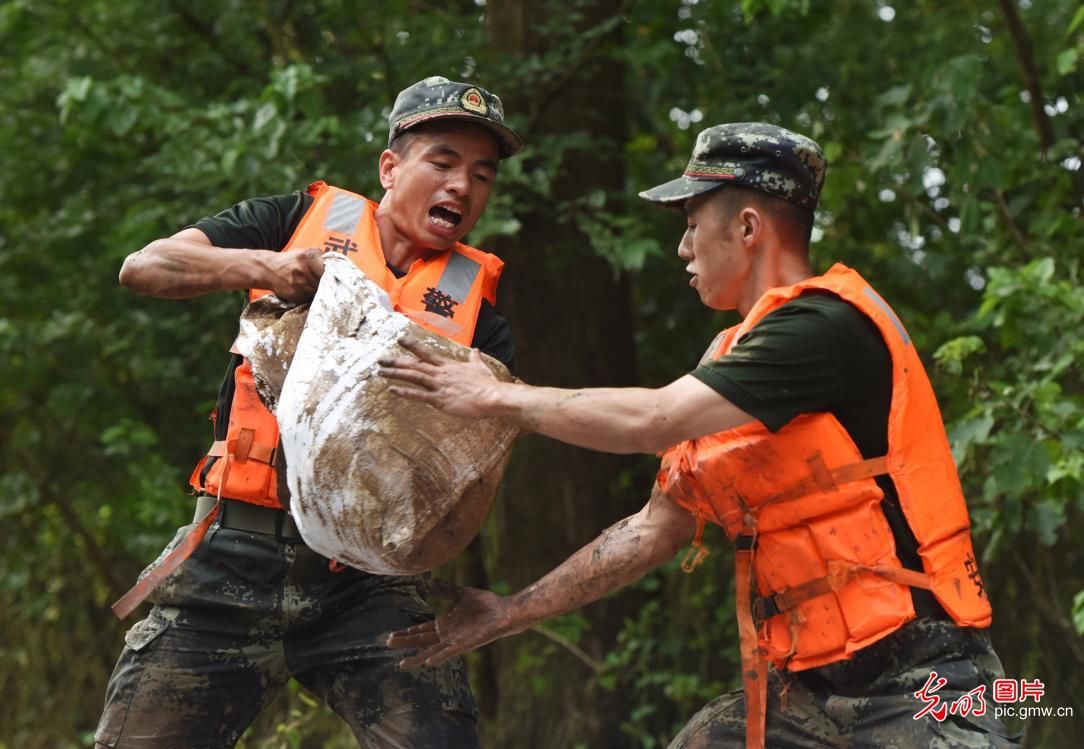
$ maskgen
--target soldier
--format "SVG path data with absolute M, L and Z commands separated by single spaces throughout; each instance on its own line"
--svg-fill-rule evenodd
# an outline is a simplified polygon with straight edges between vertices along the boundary
M 719 334 L 693 372 L 662 388 L 560 390 L 497 382 L 477 360 L 460 364 L 425 352 L 385 362 L 385 375 L 401 380 L 396 392 L 464 417 L 496 417 L 582 447 L 618 453 L 665 451 L 655 487 L 644 509 L 610 528 L 539 581 L 509 598 L 467 588 L 442 618 L 392 635 L 391 645 L 415 650 L 404 666 L 432 665 L 583 605 L 639 578 L 694 540 L 688 570 L 704 555 L 701 538 L 705 522 L 718 523 L 736 544 L 736 593 L 745 689 L 717 698 L 696 715 L 670 746 L 1005 746 L 1013 743 L 982 698 L 1002 669 L 986 632 L 992 616 L 971 546 L 969 519 L 933 391 L 907 331 L 890 307 L 857 272 L 839 263 L 823 275 L 814 275 L 807 250 L 826 165 L 822 148 L 808 138 L 764 122 L 717 125 L 701 132 L 683 176 L 640 194 L 651 203 L 683 209 L 688 225 L 677 251 L 702 302 L 711 309 L 739 311 L 742 323 Z M 932 716 L 914 717 L 926 707 L 916 693 L 941 701 Z
M 349 724 L 361 745 L 377 747 L 477 747 L 476 707 L 460 663 L 452 662 L 410 673 L 397 669 L 397 655 L 383 644 L 388 632 L 433 618 L 427 603 L 429 576 L 392 577 L 367 574 L 323 558 L 307 547 L 279 496 L 278 431 L 274 416 L 258 401 L 249 363 L 234 354 L 214 413 L 215 443 L 190 477 L 198 498 L 193 525 L 186 526 L 115 608 L 123 616 L 149 595 L 155 604 L 149 616 L 131 629 L 107 690 L 106 705 L 95 738 L 97 747 L 150 748 L 231 747 L 291 676 L 331 707 Z M 183 299 L 220 290 L 248 290 L 250 299 L 271 290 L 284 300 L 303 302 L 312 299 L 323 270 L 323 252 L 343 253 L 386 290 L 398 307 L 435 332 L 481 349 L 511 367 L 513 351 L 508 325 L 495 309 L 495 291 L 503 262 L 461 242 L 485 210 L 501 160 L 522 149 L 520 137 L 505 125 L 500 99 L 480 87 L 433 76 L 401 91 L 390 114 L 389 145 L 379 157 L 379 178 L 385 193 L 379 204 L 321 181 L 291 195 L 249 199 L 128 256 L 120 273 L 120 283 L 136 293 Z

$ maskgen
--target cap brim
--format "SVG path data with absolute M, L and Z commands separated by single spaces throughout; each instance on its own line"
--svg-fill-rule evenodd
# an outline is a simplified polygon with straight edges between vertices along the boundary
M 728 181 L 697 179 L 683 176 L 639 193 L 639 197 L 656 204 L 676 208 L 690 198 L 699 195 L 726 185 Z
M 397 134 L 400 134 L 420 125 L 435 121 L 453 119 L 470 121 L 487 128 L 496 135 L 500 144 L 499 158 L 503 159 L 515 155 L 523 149 L 523 141 L 515 131 L 486 117 L 463 111 L 465 112 L 450 112 L 434 113 L 430 115 L 421 115 L 405 126 L 401 126 Z

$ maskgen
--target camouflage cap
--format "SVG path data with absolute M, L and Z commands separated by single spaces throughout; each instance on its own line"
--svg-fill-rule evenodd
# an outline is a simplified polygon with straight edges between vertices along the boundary
M 658 204 L 674 204 L 724 185 L 738 185 L 759 190 L 811 211 L 816 207 L 824 180 L 827 162 L 822 148 L 812 139 L 777 126 L 765 123 L 728 123 L 707 128 L 698 135 L 691 159 L 681 177 L 640 193 L 640 197 Z
M 521 137 L 503 123 L 504 118 L 503 105 L 498 97 L 485 89 L 471 84 L 456 82 L 440 76 L 431 76 L 401 91 L 397 97 L 389 117 L 389 144 L 402 133 L 418 125 L 440 119 L 458 119 L 472 121 L 487 128 L 494 133 L 500 144 L 500 158 L 506 158 L 519 152 L 523 146 Z

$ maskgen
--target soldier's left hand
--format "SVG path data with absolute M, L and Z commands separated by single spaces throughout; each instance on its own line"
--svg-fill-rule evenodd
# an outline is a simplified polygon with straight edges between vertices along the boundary
M 460 588 L 437 582 L 433 582 L 433 595 L 453 601 L 451 608 L 438 619 L 391 633 L 385 643 L 392 649 L 415 650 L 414 654 L 404 658 L 399 664 L 404 670 L 424 666 L 434 667 L 462 654 L 480 647 L 502 637 L 522 631 L 522 627 L 517 625 L 507 599 L 485 590 L 470 588 Z

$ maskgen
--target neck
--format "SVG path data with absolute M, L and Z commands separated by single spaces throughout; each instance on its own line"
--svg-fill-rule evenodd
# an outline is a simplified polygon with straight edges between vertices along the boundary
M 766 252 L 767 248 L 756 253 L 756 260 L 750 274 L 745 293 L 738 306 L 738 311 L 743 318 L 749 313 L 757 301 L 768 291 L 774 288 L 789 286 L 814 276 L 807 251 L 778 247 Z
M 426 259 L 437 253 L 433 249 L 422 247 L 416 244 L 400 232 L 383 201 L 375 211 L 375 219 L 384 258 L 386 262 L 403 272 L 407 271 L 416 260 Z

